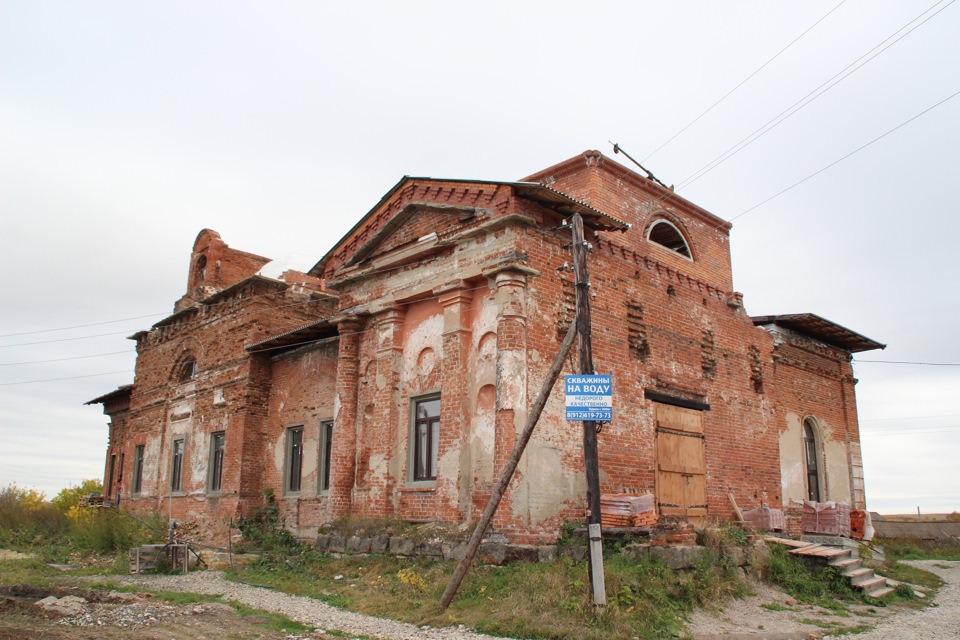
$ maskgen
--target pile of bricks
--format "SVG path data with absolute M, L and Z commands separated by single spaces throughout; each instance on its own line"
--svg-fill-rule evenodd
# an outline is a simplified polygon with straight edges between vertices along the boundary
M 679 516 L 662 516 L 651 531 L 649 545 L 654 546 L 692 546 L 697 544 L 697 538 L 694 526 Z
M 766 507 L 761 507 L 748 510 L 742 512 L 745 521 L 753 526 L 755 529 L 769 531 L 782 531 L 786 529 L 786 520 L 783 510 Z
M 601 521 L 603 527 L 638 527 L 653 526 L 656 522 L 656 515 L 654 509 L 654 496 L 650 494 L 602 494 L 600 499 L 601 509 Z
M 865 534 L 866 512 L 862 510 L 851 510 L 850 515 L 850 536 L 855 539 L 862 540 Z
M 803 533 L 849 537 L 851 530 L 850 506 L 842 502 L 824 502 L 804 501 L 802 521 Z

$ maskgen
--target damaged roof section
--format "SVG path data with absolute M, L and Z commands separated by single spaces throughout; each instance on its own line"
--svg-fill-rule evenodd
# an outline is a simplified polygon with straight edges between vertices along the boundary
M 245 346 L 246 350 L 251 353 L 257 353 L 267 351 L 279 353 L 298 347 L 313 343 L 324 339 L 338 336 L 336 323 L 329 317 L 307 323 L 282 333 Z
M 751 317 L 755 326 L 775 325 L 786 328 L 828 344 L 854 353 L 879 349 L 886 349 L 885 345 L 812 313 L 796 314 L 756 316 Z

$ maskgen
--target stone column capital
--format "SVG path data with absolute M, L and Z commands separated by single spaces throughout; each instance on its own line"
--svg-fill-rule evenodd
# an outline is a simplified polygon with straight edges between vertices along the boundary
M 364 320 L 358 316 L 353 314 L 344 314 L 333 318 L 332 317 L 331 322 L 337 325 L 338 333 L 341 335 L 360 332 Z
M 393 325 L 403 324 L 406 313 L 406 306 L 402 305 L 393 305 L 376 313 L 374 317 L 377 324 L 378 328 L 384 328 Z

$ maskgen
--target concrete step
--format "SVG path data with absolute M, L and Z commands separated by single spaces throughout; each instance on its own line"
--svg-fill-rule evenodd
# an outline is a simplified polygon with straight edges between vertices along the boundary
M 878 597 L 873 595 L 877 590 L 885 590 L 889 587 L 886 586 L 886 578 L 873 576 L 871 579 L 854 584 L 855 587 L 862 589 L 865 594 L 874 597 Z
M 894 590 L 888 587 L 884 587 L 865 594 L 871 597 L 876 598 L 881 598 L 894 592 Z
M 855 586 L 859 583 L 864 582 L 876 576 L 872 569 L 860 567 L 855 569 L 846 571 L 842 574 L 850 581 L 851 585 Z
M 836 562 L 830 562 L 829 565 L 834 567 L 841 571 L 851 571 L 862 567 L 862 560 L 858 558 L 849 557 Z

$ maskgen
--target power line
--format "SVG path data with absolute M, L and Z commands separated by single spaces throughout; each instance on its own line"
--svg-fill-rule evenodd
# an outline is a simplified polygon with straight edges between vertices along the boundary
M 5 363 L 0 363 L 0 367 L 11 366 L 37 364 L 44 363 L 57 362 L 98 357 L 110 356 L 111 355 L 136 353 L 135 351 L 125 350 L 123 351 L 119 351 L 100 354 L 95 354 L 83 356 L 43 360 L 21 362 Z
M 731 222 L 778 197 L 816 176 L 894 132 L 937 107 L 959 95 L 960 91 L 954 93 L 910 118 L 881 135 L 818 170 L 777 193 L 743 211 L 730 219 Z
M 109 336 L 122 335 L 120 334 L 129 333 L 130 329 L 122 331 L 99 334 L 69 338 L 65 338 L 33 342 L 4 345 L 0 345 L 0 348 L 18 347 L 61 342 L 88 339 Z
M 931 435 L 944 434 L 948 434 L 960 432 L 960 428 L 950 428 L 952 429 L 940 430 L 922 430 L 894 432 L 883 432 L 877 433 L 865 432 L 861 434 L 861 436 L 865 435 L 870 437 L 893 436 Z
M 640 163 L 644 163 L 682 134 L 731 95 L 737 90 L 770 64 L 777 58 L 846 2 L 846 0 L 840 2 L 773 56 L 736 85 L 699 115 L 672 136 L 644 158 Z
M 924 362 L 902 361 L 874 360 L 865 360 L 855 359 L 854 363 L 874 363 L 897 364 L 917 365 L 934 366 L 960 366 L 960 363 L 940 363 Z
M 950 417 L 960 417 L 960 414 L 944 414 L 946 415 L 924 416 L 911 416 L 905 417 L 883 418 L 860 419 L 860 422 L 887 421 L 900 420 L 911 420 L 930 419 Z
M 8 334 L 0 334 L 0 338 L 28 335 L 51 332 L 70 330 L 120 322 L 164 315 L 164 312 L 132 317 L 86 324 L 63 327 Z
M 84 378 L 97 377 L 122 373 L 129 373 L 135 370 L 120 370 L 122 371 L 117 371 L 83 375 L 57 378 L 44 379 L 24 381 L 0 383 L 0 386 L 10 386 L 19 385 L 40 383 L 56 381 L 68 380 Z
M 956 0 L 950 0 L 947 4 L 914 26 L 891 42 L 883 46 L 888 41 L 945 0 L 938 0 L 937 2 L 854 61 L 783 111 L 695 172 L 677 184 L 677 190 L 683 189 L 713 170 L 795 114 L 880 55 L 888 49 L 951 5 Z M 881 50 L 875 51 L 882 46 Z

